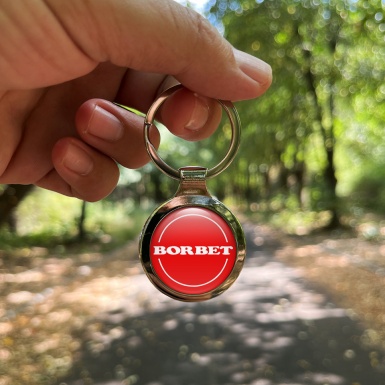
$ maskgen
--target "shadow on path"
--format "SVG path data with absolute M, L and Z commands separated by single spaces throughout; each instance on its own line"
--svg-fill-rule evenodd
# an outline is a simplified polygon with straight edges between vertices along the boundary
M 385 370 L 382 351 L 364 349 L 363 342 L 364 331 L 358 323 L 350 318 L 345 310 L 337 308 L 322 294 L 311 289 L 299 272 L 275 260 L 273 247 L 257 247 L 261 240 L 256 232 L 262 230 L 246 226 L 248 242 L 248 255 L 245 267 L 236 283 L 222 296 L 204 303 L 192 304 L 174 301 L 157 292 L 142 274 L 132 277 L 130 287 L 135 289 L 129 291 L 119 305 L 90 322 L 82 338 L 84 342 L 72 375 L 57 384 L 80 385 L 96 384 L 101 385 L 215 385 L 240 384 L 263 385 L 385 385 Z

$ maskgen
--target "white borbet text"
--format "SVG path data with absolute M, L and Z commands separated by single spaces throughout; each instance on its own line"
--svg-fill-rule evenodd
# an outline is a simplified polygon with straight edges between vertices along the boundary
M 230 255 L 230 251 L 234 248 L 231 246 L 169 246 L 167 247 L 158 245 L 153 247 L 153 255 Z

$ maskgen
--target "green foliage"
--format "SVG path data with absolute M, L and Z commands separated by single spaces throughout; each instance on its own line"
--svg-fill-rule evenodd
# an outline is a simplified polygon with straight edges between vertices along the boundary
M 247 189 L 259 190 L 260 194 L 253 194 L 254 200 L 261 196 L 273 199 L 276 194 L 288 194 L 293 190 L 308 190 L 308 194 L 298 193 L 298 205 L 309 209 L 324 210 L 334 210 L 340 202 L 335 195 L 337 191 L 348 195 L 352 192 L 353 182 L 359 173 L 365 174 L 365 167 L 380 165 L 385 149 L 382 137 L 385 115 L 383 80 L 385 76 L 384 15 L 384 4 L 380 1 L 363 1 L 273 0 L 219 0 L 212 2 L 209 18 L 223 28 L 225 36 L 235 46 L 270 63 L 273 67 L 274 83 L 266 95 L 255 101 L 241 103 L 238 108 L 243 124 L 242 149 L 233 175 L 226 174 L 229 180 L 236 180 L 247 200 Z M 248 172 L 252 174 L 241 180 L 240 176 Z M 340 186 L 336 189 L 335 180 L 337 176 Z M 252 172 L 245 167 L 245 162 L 251 166 Z M 304 195 L 311 199 L 300 201 Z
M 385 214 L 385 164 L 380 165 L 373 165 L 365 168 L 365 172 L 358 177 L 352 189 L 352 193 L 350 197 L 350 201 L 352 205 L 360 207 L 378 214 Z
M 13 234 L 4 227 L 0 232 L 0 249 L 10 252 L 33 246 L 46 247 L 58 254 L 65 253 L 69 247 L 76 247 L 79 251 L 83 250 L 104 251 L 112 249 L 138 237 L 142 227 L 152 208 L 137 207 L 132 199 L 127 199 L 117 202 L 103 201 L 95 203 L 88 203 L 86 207 L 86 220 L 85 225 L 86 237 L 80 244 L 77 240 L 78 232 L 78 223 L 81 213 L 82 202 L 76 199 L 65 197 L 55 193 L 40 189 L 35 189 L 19 206 L 16 213 L 17 234 Z
M 16 216 L 18 224 L 18 231 L 19 235 L 36 234 L 47 232 L 47 235 L 56 236 L 62 234 L 70 234 L 76 232 L 76 226 L 75 219 L 80 212 L 81 202 L 73 199 L 62 196 L 39 189 L 28 196 L 18 207 Z

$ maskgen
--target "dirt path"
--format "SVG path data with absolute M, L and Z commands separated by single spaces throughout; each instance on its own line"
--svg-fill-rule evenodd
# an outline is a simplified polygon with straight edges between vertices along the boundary
M 306 280 L 303 268 L 291 267 L 278 258 L 287 247 L 267 228 L 247 225 L 248 254 L 246 265 L 237 282 L 222 296 L 204 303 L 188 304 L 169 299 L 153 288 L 136 262 L 127 263 L 127 256 L 135 253 L 135 245 L 103 257 L 99 255 L 78 256 L 57 264 L 52 261 L 49 275 L 45 263 L 33 268 L 34 273 L 43 272 L 35 283 L 35 291 L 26 291 L 28 281 L 4 288 L 3 318 L 0 322 L 0 385 L 38 384 L 51 385 L 220 385 L 232 384 L 271 385 L 385 385 L 385 361 L 383 351 L 365 344 L 369 332 L 352 311 L 339 308 Z

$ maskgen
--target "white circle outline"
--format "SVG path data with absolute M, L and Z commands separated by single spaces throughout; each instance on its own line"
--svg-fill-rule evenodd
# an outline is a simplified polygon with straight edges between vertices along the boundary
M 224 231 L 219 224 L 212 219 L 207 217 L 203 215 L 197 214 L 185 214 L 171 221 L 163 230 L 159 238 L 158 243 L 160 242 L 163 235 L 167 228 L 176 221 L 185 217 L 192 216 L 196 216 L 201 217 L 208 220 L 212 222 L 221 230 L 224 237 L 226 241 L 227 244 L 228 242 L 228 240 L 226 235 Z
M 160 258 L 158 258 L 158 261 L 163 271 L 167 276 L 169 278 L 174 282 L 182 286 L 189 287 L 201 287 L 206 285 L 214 281 L 221 275 L 225 268 L 227 264 L 228 260 L 228 257 L 226 260 L 220 272 L 214 278 L 209 281 L 202 284 L 193 285 L 187 284 L 182 283 L 176 280 L 170 276 L 164 268 L 161 262 Z
M 158 258 L 159 266 L 160 264 L 161 268 L 168 278 L 172 280 L 174 282 L 182 286 L 189 287 L 201 287 L 209 284 L 216 280 L 222 273 L 224 270 L 228 262 L 228 258 L 226 258 L 226 260 L 222 268 L 218 274 L 212 279 L 202 284 L 193 285 L 181 283 L 170 276 L 165 269 L 162 264 L 160 258 Z M 163 230 L 158 240 L 158 244 L 160 242 L 164 234 L 168 227 L 179 219 L 190 216 L 194 216 L 201 217 L 210 221 L 214 223 L 221 231 L 225 239 L 226 243 L 228 243 L 228 239 L 222 227 L 216 222 L 212 219 L 200 214 L 185 214 L 171 221 Z

